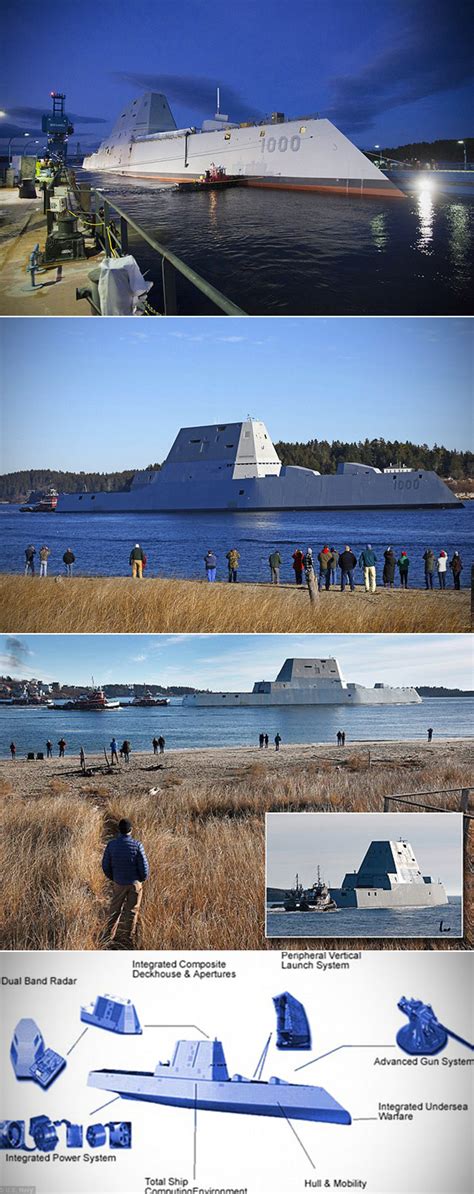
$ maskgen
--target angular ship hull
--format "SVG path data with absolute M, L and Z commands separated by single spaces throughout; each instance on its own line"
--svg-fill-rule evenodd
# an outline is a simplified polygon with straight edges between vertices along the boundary
M 221 1042 L 217 1041 L 178 1041 L 172 1062 L 157 1065 L 155 1072 L 112 1070 L 105 1069 L 92 1071 L 88 1078 L 88 1085 L 119 1094 L 122 1098 L 150 1102 L 170 1106 L 240 1114 L 259 1115 L 349 1125 L 352 1117 L 327 1091 L 319 1087 L 295 1084 L 273 1077 L 266 1081 L 244 1078 L 240 1075 L 229 1077 Z
M 340 464 L 337 474 L 323 475 L 303 467 L 282 465 L 264 423 L 256 420 L 247 420 L 241 423 L 181 428 L 162 468 L 158 470 L 137 472 L 128 491 L 60 494 L 57 508 L 60 513 L 114 513 L 137 512 L 146 513 L 235 512 L 433 508 L 458 507 L 463 504 L 433 471 L 393 468 L 384 471 L 355 462 Z
M 375 909 L 426 908 L 448 905 L 449 900 L 444 886 L 439 880 L 434 882 L 430 876 L 423 876 L 411 846 L 407 841 L 373 841 L 369 847 L 358 871 L 345 874 L 341 888 L 330 888 L 330 894 L 338 908 Z
M 233 708 L 245 706 L 270 707 L 333 705 L 343 706 L 370 705 L 374 706 L 416 704 L 421 703 L 421 698 L 415 688 L 393 688 L 383 685 L 367 688 L 358 684 L 344 682 L 336 659 L 287 659 L 281 669 L 276 681 L 256 681 L 252 692 L 207 692 L 188 694 L 183 699 L 183 705 L 196 707 Z
M 128 106 L 119 118 L 109 138 L 93 153 L 84 159 L 83 168 L 88 171 L 119 174 L 169 183 L 180 183 L 200 179 L 215 163 L 224 168 L 227 176 L 244 178 L 250 186 L 292 190 L 307 190 L 358 196 L 404 198 L 399 188 L 392 182 L 328 120 L 310 117 L 287 121 L 278 113 L 272 121 L 234 125 L 218 112 L 214 121 L 205 121 L 201 131 L 194 128 L 177 129 L 165 95 L 148 92 Z

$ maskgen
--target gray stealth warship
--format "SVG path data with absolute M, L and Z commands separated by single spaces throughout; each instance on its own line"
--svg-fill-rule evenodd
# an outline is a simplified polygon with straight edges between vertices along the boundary
M 340 888 L 330 888 L 330 894 L 339 908 L 379 909 L 440 906 L 448 904 L 448 897 L 442 883 L 422 874 L 410 843 L 401 840 L 396 842 L 386 841 L 372 841 L 357 872 L 347 873 Z
M 359 509 L 392 509 L 460 507 L 462 503 L 435 472 L 394 466 L 383 470 L 360 463 L 340 463 L 336 474 L 324 475 L 308 468 L 282 465 L 264 422 L 248 419 L 242 422 L 180 429 L 162 469 L 136 472 L 127 491 L 60 494 L 56 508 L 60 513 L 181 512 L 203 512 Z
M 378 681 L 372 689 L 356 683 L 349 683 L 344 680 L 337 659 L 329 657 L 325 659 L 319 658 L 287 658 L 284 663 L 275 681 L 256 681 L 251 692 L 198 692 L 184 695 L 183 706 L 230 708 L 245 706 L 268 707 L 272 706 L 361 705 L 384 705 L 419 704 L 422 699 L 414 687 L 395 688 Z

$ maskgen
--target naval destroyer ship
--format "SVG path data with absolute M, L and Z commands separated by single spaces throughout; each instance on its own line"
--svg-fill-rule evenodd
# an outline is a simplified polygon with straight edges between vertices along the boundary
M 219 512 L 238 511 L 255 512 L 293 510 L 444 508 L 463 505 L 434 471 L 392 467 L 383 470 L 360 463 L 340 463 L 335 474 L 323 475 L 308 468 L 282 465 L 266 427 L 262 421 L 249 418 L 241 422 L 189 427 L 180 430 L 161 469 L 138 471 L 126 491 L 60 494 L 56 509 L 61 513 L 188 512 L 203 511 Z
M 394 688 L 378 682 L 372 689 L 356 683 L 346 683 L 343 679 L 340 667 L 336 659 L 287 658 L 284 663 L 275 681 L 259 681 L 255 683 L 252 692 L 200 692 L 184 695 L 183 706 L 225 707 L 254 706 L 260 707 L 314 705 L 392 705 L 421 703 L 421 698 L 415 688 Z
M 350 195 L 404 198 L 402 191 L 390 180 L 328 120 L 311 117 L 287 120 L 277 112 L 267 122 L 236 124 L 218 110 L 214 119 L 204 121 L 201 129 L 190 127 L 178 129 L 166 98 L 163 94 L 148 91 L 124 108 L 109 136 L 96 151 L 84 158 L 83 169 L 97 173 L 112 173 L 173 183 L 197 180 L 217 164 L 232 178 L 241 176 L 250 186 L 317 191 Z
M 330 895 L 339 908 L 379 909 L 440 906 L 448 904 L 448 897 L 442 883 L 422 874 L 411 845 L 406 841 L 372 841 L 357 872 L 345 874 L 341 888 L 330 888 Z
M 271 1077 L 268 1081 L 246 1078 L 239 1074 L 229 1076 L 223 1048 L 221 1041 L 179 1040 L 176 1045 L 172 1061 L 158 1064 L 153 1072 L 112 1069 L 93 1070 L 89 1073 L 88 1085 L 102 1090 L 116 1093 L 123 1098 L 187 1108 L 296 1119 L 350 1125 L 352 1116 L 324 1088 L 288 1082 L 278 1077 Z

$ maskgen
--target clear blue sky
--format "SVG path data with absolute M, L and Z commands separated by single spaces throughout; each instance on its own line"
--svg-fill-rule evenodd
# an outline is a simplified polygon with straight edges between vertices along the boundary
M 68 470 L 109 470 L 141 467 L 164 460 L 180 426 L 239 420 L 250 414 L 265 420 L 273 440 L 354 439 L 383 437 L 467 449 L 472 443 L 473 328 L 470 319 L 394 318 L 222 319 L 8 319 L 0 322 L 0 339 L 3 343 L 3 443 L 0 472 L 43 467 Z
M 90 14 L 75 0 L 4 0 L 2 26 L 7 53 L 4 57 L 0 107 L 5 110 L 4 129 L 37 131 L 51 90 L 66 91 L 68 111 L 75 116 L 76 136 L 83 148 L 100 140 L 127 102 L 149 86 L 167 93 L 179 125 L 195 124 L 214 111 L 215 84 L 221 84 L 223 110 L 237 121 L 279 110 L 295 116 L 320 111 L 363 146 L 398 144 L 423 139 L 468 137 L 472 131 L 472 6 L 468 0 L 302 0 L 295 6 L 285 0 L 241 0 L 237 6 L 217 0 L 132 0 L 101 0 Z
M 458 814 L 448 815 L 440 813 L 429 814 L 412 812 L 406 815 L 401 812 L 392 814 L 362 813 L 354 814 L 338 813 L 337 818 L 318 813 L 286 814 L 269 814 L 266 819 L 267 833 L 267 882 L 269 886 L 286 887 L 293 883 L 296 870 L 304 886 L 309 886 L 315 881 L 318 863 L 323 879 L 333 887 L 340 886 L 346 873 L 358 869 L 372 840 L 404 840 L 410 843 L 423 874 L 442 881 L 450 894 L 460 894 L 462 890 L 462 816 Z
M 401 686 L 421 684 L 443 685 L 468 689 L 473 687 L 472 638 L 466 635 L 394 635 L 136 635 L 23 635 L 16 637 L 0 636 L 0 671 L 14 676 L 89 685 L 92 675 L 102 683 L 154 683 L 167 685 L 187 685 L 218 690 L 250 690 L 255 680 L 274 679 L 287 656 L 338 658 L 345 680 L 371 685 L 378 681 Z

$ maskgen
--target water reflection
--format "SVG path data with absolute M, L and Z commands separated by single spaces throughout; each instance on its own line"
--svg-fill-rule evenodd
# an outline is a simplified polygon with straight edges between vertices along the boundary
M 447 209 L 446 216 L 450 232 L 449 241 L 449 250 L 453 268 L 453 282 L 459 290 L 468 278 L 471 238 L 469 215 L 467 209 L 459 203 L 452 203 Z
M 379 251 L 383 251 L 385 249 L 388 242 L 388 233 L 385 213 L 380 213 L 372 220 L 370 225 L 374 244 Z
M 434 213 L 435 209 L 431 189 L 428 185 L 420 191 L 417 202 L 418 218 L 418 226 L 417 233 L 416 248 L 422 252 L 431 253 L 434 227 Z

